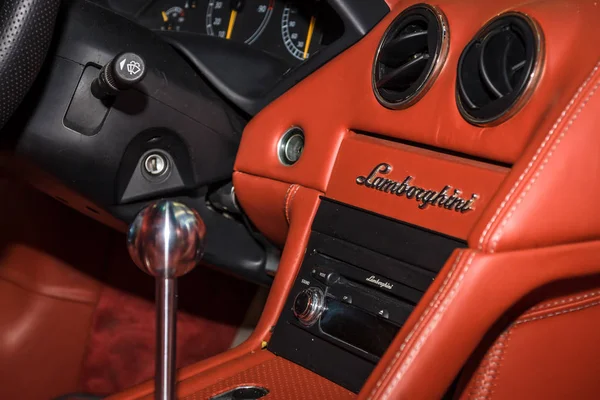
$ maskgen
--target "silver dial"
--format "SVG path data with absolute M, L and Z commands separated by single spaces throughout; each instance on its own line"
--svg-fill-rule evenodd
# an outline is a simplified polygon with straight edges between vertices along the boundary
M 310 287 L 310 288 L 303 290 L 296 295 L 293 306 L 293 312 L 297 319 L 303 324 L 307 326 L 310 326 L 317 322 L 325 308 L 325 297 L 321 289 L 314 287 Z

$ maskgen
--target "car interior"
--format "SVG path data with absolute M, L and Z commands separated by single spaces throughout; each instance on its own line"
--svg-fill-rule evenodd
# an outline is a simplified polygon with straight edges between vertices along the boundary
M 594 399 L 600 398 L 600 235 L 599 180 L 600 118 L 600 7 L 595 0 L 3 0 L 0 8 L 0 400 L 183 400 Z

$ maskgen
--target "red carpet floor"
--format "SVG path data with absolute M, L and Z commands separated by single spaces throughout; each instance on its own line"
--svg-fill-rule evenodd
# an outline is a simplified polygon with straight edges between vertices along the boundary
M 130 261 L 124 249 L 124 244 L 118 243 L 110 257 L 109 274 L 93 320 L 88 346 L 81 373 L 81 387 L 85 392 L 102 395 L 114 393 L 152 378 L 154 373 L 155 323 L 154 290 L 154 280 L 137 269 Z M 186 366 L 222 352 L 228 349 L 256 291 L 255 286 L 202 266 L 178 280 L 178 295 L 179 310 L 177 332 L 177 368 Z

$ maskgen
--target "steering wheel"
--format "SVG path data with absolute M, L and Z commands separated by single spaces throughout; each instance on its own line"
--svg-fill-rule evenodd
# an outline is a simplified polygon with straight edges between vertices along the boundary
M 3 0 L 0 5 L 0 129 L 4 126 L 20 104 L 31 87 L 39 72 L 46 56 L 51 40 L 57 14 L 60 4 L 60 0 Z

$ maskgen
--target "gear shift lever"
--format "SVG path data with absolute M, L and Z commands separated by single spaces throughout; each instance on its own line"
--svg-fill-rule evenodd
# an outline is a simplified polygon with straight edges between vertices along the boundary
M 174 400 L 176 322 L 176 279 L 192 270 L 200 260 L 204 251 L 205 225 L 197 212 L 180 203 L 163 200 L 148 206 L 139 213 L 129 228 L 127 240 L 130 256 L 140 269 L 156 278 L 157 339 L 155 385 L 155 399 L 160 400 Z

